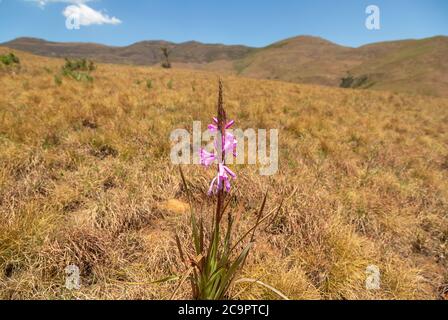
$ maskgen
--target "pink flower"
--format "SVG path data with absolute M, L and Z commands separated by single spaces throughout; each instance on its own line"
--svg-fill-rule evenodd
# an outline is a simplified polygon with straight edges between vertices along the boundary
M 226 132 L 225 135 L 224 143 L 223 148 L 222 147 L 224 153 L 233 153 L 233 154 L 236 158 L 237 154 L 237 141 L 236 137 L 232 134 L 228 132 Z M 218 139 L 216 139 L 214 143 L 216 151 L 217 149 L 218 151 Z
M 209 131 L 213 133 L 218 131 L 218 119 L 215 117 L 213 120 L 215 124 L 210 124 L 208 127 Z M 226 124 L 225 129 L 229 129 L 230 128 L 234 125 L 235 121 L 233 120 Z
M 218 157 L 215 153 L 219 151 L 218 137 L 214 143 L 215 151 L 214 153 L 210 153 L 203 149 L 200 150 L 200 154 L 201 164 L 207 167 L 211 166 L 217 159 L 219 163 L 218 168 L 218 173 L 216 177 L 212 180 L 209 190 L 208 194 L 210 195 L 224 189 L 229 193 L 231 188 L 230 181 L 236 178 L 236 174 L 232 171 L 223 163 L 222 159 L 218 159 Z M 225 154 L 231 152 L 236 158 L 237 154 L 237 140 L 235 136 L 229 132 L 226 131 L 223 140 L 222 152 L 225 159 Z M 218 119 L 213 117 L 214 124 L 210 124 L 208 127 L 211 133 L 218 133 Z M 226 130 L 233 126 L 235 122 L 231 121 L 226 124 L 225 128 Z
M 216 177 L 212 180 L 208 193 L 208 195 L 211 195 L 221 190 L 225 187 L 226 192 L 230 192 L 231 187 L 230 182 L 230 180 L 235 179 L 236 179 L 236 174 L 226 166 L 222 164 L 219 164 L 218 169 L 218 173 Z
M 206 149 L 201 148 L 200 153 L 201 164 L 207 167 L 208 167 L 216 161 L 216 157 L 214 153 L 210 153 L 205 150 Z
M 226 132 L 225 134 L 223 146 L 223 150 L 221 150 L 225 153 L 232 152 L 236 158 L 237 154 L 237 140 L 234 135 L 229 132 Z M 213 118 L 214 124 L 209 124 L 208 128 L 211 133 L 214 133 L 218 131 L 218 127 L 217 126 L 218 122 L 218 118 Z M 229 129 L 234 125 L 235 121 L 233 120 L 226 124 L 225 129 Z M 215 149 L 218 149 L 218 142 L 219 141 L 215 140 Z

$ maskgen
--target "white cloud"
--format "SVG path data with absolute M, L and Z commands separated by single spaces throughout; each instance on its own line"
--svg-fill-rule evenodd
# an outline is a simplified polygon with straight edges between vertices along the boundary
M 122 23 L 120 22 L 122 21 L 115 17 L 110 17 L 106 14 L 95 10 L 88 6 L 82 3 L 70 5 L 64 9 L 63 14 L 66 18 L 76 18 L 80 26 L 98 25 L 107 24 L 112 24 L 114 25 Z
M 68 19 L 76 19 L 77 26 L 86 26 L 95 25 L 112 24 L 114 25 L 119 24 L 123 21 L 115 17 L 110 17 L 106 14 L 100 11 L 95 10 L 85 4 L 95 0 L 27 0 L 25 1 L 37 3 L 36 4 L 43 8 L 47 5 L 54 3 L 64 3 L 69 4 L 62 12 L 64 16 Z

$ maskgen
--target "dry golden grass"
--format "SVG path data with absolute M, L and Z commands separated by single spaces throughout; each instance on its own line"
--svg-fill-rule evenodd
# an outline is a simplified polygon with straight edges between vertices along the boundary
M 58 85 L 54 78 L 63 64 L 62 60 L 40 58 L 17 51 L 22 63 L 21 71 L 0 71 L 0 295 L 4 299 L 168 299 L 176 287 L 176 281 L 154 284 L 150 282 L 184 272 L 177 254 L 173 231 L 178 231 L 182 242 L 188 242 L 189 227 L 186 201 L 177 168 L 169 162 L 169 133 L 176 128 L 191 128 L 193 119 L 207 122 L 215 111 L 217 75 L 212 73 L 109 65 L 99 65 L 92 84 L 65 79 Z M 252 224 L 264 191 L 269 187 L 268 212 L 286 198 L 284 206 L 272 225 L 262 230 L 242 276 L 260 280 L 273 286 L 292 299 L 438 299 L 447 290 L 448 188 L 448 100 L 384 92 L 354 91 L 241 78 L 224 76 L 226 111 L 243 128 L 278 128 L 280 132 L 280 172 L 272 177 L 260 177 L 255 167 L 239 166 L 232 211 L 242 213 L 238 226 L 242 233 Z M 211 173 L 199 167 L 189 166 L 184 169 L 194 188 L 199 208 L 205 214 L 212 214 L 214 202 L 205 195 Z M 82 287 L 78 292 L 65 289 L 65 266 L 75 264 L 81 268 Z M 382 271 L 381 291 L 365 290 L 365 271 L 368 265 L 377 265 Z M 252 284 L 239 298 L 258 299 L 277 299 L 276 294 Z M 190 298 L 189 285 L 181 287 L 177 298 Z M 235 294 L 248 285 L 241 283 L 232 288 Z M 147 80 L 152 80 L 152 89 L 147 88 Z

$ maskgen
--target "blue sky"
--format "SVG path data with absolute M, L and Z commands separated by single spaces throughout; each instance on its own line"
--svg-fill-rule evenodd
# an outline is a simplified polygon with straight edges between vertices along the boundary
M 36 37 L 54 41 L 70 41 L 95 42 L 113 45 L 126 45 L 143 40 L 157 40 L 162 39 L 177 42 L 192 40 L 210 43 L 243 44 L 254 46 L 264 46 L 279 40 L 298 35 L 310 35 L 319 36 L 342 45 L 355 46 L 373 42 L 411 38 L 422 38 L 437 35 L 448 35 L 448 0 L 442 0 L 251 0 L 4 0 L 0 0 L 0 43 L 22 36 Z M 365 27 L 366 7 L 373 4 L 381 9 L 381 30 L 369 30 Z M 84 20 L 79 30 L 70 30 L 66 28 L 66 17 L 75 12 L 82 14 Z

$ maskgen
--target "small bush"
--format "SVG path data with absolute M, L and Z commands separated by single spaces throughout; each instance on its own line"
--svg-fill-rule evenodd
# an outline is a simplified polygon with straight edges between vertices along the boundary
M 74 72 L 68 75 L 70 76 L 70 77 L 77 81 L 93 82 L 93 77 L 90 75 L 86 73 L 78 72 Z
M 173 88 L 173 81 L 171 78 L 167 84 L 168 89 L 172 90 Z
M 62 75 L 73 79 L 77 81 L 93 82 L 93 77 L 89 74 L 93 71 L 97 69 L 93 61 L 91 61 L 84 59 L 77 59 L 73 60 L 69 59 L 65 59 L 65 64 L 62 68 L 61 73 Z
M 346 76 L 341 79 L 341 82 L 340 87 L 343 88 L 351 88 L 353 84 L 354 80 L 353 74 L 352 76 L 349 72 L 348 72 Z
M 20 60 L 17 56 L 12 53 L 11 53 L 4 55 L 0 55 L 0 63 L 1 61 L 4 65 L 8 66 L 16 64 L 20 64 Z
M 67 71 L 65 69 L 62 73 L 62 75 L 73 79 L 77 81 L 93 82 L 93 78 L 90 74 L 82 72 L 74 71 Z
M 352 89 L 360 88 L 366 88 L 369 84 L 369 80 L 370 80 L 368 75 L 362 75 L 358 77 L 355 77 L 349 73 L 344 77 L 341 80 L 340 88 L 354 88 Z
M 153 85 L 152 79 L 151 81 L 150 79 L 146 81 L 146 85 L 148 89 L 152 89 Z
M 63 70 L 70 71 L 83 71 L 90 72 L 95 71 L 96 67 L 93 61 L 90 61 L 83 58 L 84 59 L 76 59 L 72 60 L 67 58 L 64 60 L 66 61 Z

